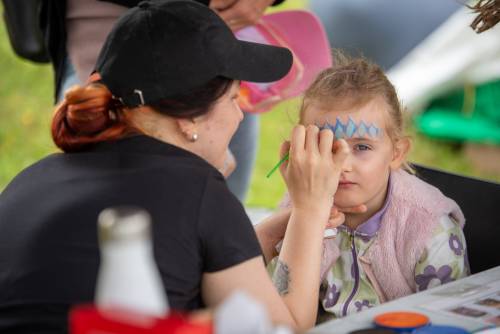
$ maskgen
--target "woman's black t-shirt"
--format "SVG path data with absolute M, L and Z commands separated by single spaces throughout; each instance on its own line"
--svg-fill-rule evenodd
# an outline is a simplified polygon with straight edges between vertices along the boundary
M 253 228 L 241 204 L 229 191 L 221 174 L 204 160 L 189 152 L 146 136 L 136 136 L 118 141 L 98 144 L 92 149 L 81 153 L 55 154 L 44 159 L 21 172 L 0 195 L 0 333 L 10 328 L 38 328 L 65 332 L 68 308 L 76 303 L 88 303 L 93 301 L 99 261 L 99 252 L 97 240 L 97 215 L 105 208 L 118 205 L 136 205 L 145 209 L 152 215 L 154 254 L 171 307 L 180 310 L 193 310 L 204 306 L 200 290 L 202 274 L 225 269 L 260 255 L 261 251 Z

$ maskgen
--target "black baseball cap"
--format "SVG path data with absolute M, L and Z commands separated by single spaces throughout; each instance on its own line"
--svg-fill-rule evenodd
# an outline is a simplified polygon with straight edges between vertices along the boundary
M 95 71 L 99 73 L 102 81 L 110 90 L 114 96 L 122 100 L 125 105 L 132 107 L 145 104 L 150 104 L 188 92 L 207 83 L 216 77 L 221 76 L 229 79 L 258 82 L 270 82 L 278 80 L 287 74 L 291 66 L 293 59 L 291 52 L 284 48 L 237 40 L 231 30 L 218 15 L 207 6 L 191 0 L 161 0 L 159 1 L 144 1 L 128 11 L 117 21 L 104 44 L 97 61 Z

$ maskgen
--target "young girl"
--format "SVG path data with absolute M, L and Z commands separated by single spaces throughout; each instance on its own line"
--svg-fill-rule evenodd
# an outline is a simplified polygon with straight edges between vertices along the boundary
M 307 126 L 311 124 L 332 130 L 336 139 L 343 138 L 349 143 L 350 152 L 343 166 L 338 188 L 333 201 L 336 208 L 348 208 L 366 206 L 364 212 L 345 212 L 345 222 L 337 228 L 337 236 L 323 240 L 323 255 L 321 267 L 320 302 L 325 311 L 339 317 L 371 307 L 381 303 L 458 279 L 467 275 L 468 269 L 463 231 L 464 216 L 454 201 L 446 197 L 436 188 L 414 176 L 405 160 L 411 142 L 403 134 L 403 114 L 394 88 L 380 68 L 364 59 L 350 59 L 338 54 L 334 66 L 322 72 L 305 94 L 300 114 L 300 123 Z M 270 272 L 274 271 L 274 259 L 269 266 Z

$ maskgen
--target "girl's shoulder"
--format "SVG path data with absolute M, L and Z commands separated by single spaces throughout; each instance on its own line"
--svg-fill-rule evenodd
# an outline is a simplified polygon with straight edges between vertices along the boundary
M 391 173 L 391 201 L 394 206 L 403 207 L 412 212 L 430 216 L 437 219 L 451 214 L 455 220 L 462 224 L 465 220 L 461 211 L 456 202 L 442 193 L 440 189 L 426 182 L 418 177 L 403 170 L 399 170 Z
M 439 189 L 419 178 L 419 177 L 404 170 L 399 170 L 391 172 L 391 195 L 393 199 L 403 199 L 406 201 L 411 201 L 412 204 L 419 205 L 430 203 L 447 198 Z

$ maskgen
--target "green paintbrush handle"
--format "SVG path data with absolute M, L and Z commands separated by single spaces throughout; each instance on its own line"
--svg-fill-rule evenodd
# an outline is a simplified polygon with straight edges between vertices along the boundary
M 268 179 L 279 167 L 279 166 L 287 160 L 288 160 L 289 156 L 289 153 L 287 153 L 270 171 L 266 176 Z

